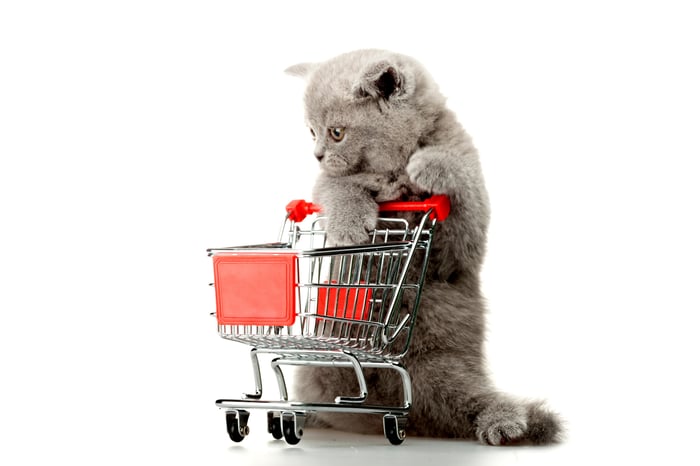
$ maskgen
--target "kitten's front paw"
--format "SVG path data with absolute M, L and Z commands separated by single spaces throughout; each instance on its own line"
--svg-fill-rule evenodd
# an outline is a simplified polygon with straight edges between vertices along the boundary
M 334 246 L 346 246 L 367 243 L 369 240 L 368 230 L 372 230 L 376 227 L 377 217 L 376 211 L 372 213 L 366 213 L 362 215 L 356 214 L 352 214 L 337 216 L 328 219 L 326 226 L 326 232 L 329 245 Z
M 362 229 L 350 230 L 346 229 L 329 227 L 327 229 L 327 240 L 329 246 L 347 246 L 367 243 L 369 238 L 367 230 Z
M 448 194 L 457 188 L 456 167 L 450 168 L 446 153 L 429 148 L 419 150 L 412 155 L 407 166 L 406 170 L 411 181 L 422 190 L 434 194 Z

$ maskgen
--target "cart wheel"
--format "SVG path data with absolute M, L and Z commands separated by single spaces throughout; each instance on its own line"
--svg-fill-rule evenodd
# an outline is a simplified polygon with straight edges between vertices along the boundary
M 249 433 L 249 428 L 247 424 L 250 412 L 243 410 L 239 410 L 237 411 L 230 411 L 226 413 L 226 417 L 227 431 L 232 441 L 237 442 L 241 442 Z
M 300 413 L 282 413 L 282 433 L 287 443 L 291 445 L 295 445 L 299 443 L 303 434 L 303 424 L 305 419 L 305 415 Z
M 396 445 L 402 444 L 406 436 L 405 428 L 407 421 L 407 416 L 399 416 L 386 414 L 383 421 L 385 435 L 391 444 Z
M 282 420 L 281 413 L 277 412 L 270 411 L 266 414 L 268 415 L 268 432 L 272 434 L 275 439 L 279 440 L 283 438 Z

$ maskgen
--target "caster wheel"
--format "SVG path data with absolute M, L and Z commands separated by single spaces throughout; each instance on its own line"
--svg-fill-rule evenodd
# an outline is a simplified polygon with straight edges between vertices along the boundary
M 295 445 L 299 443 L 303 434 L 302 428 L 305 417 L 303 414 L 293 413 L 284 413 L 282 416 L 282 431 L 284 438 L 288 444 Z
M 249 416 L 249 412 L 243 410 L 226 412 L 226 417 L 227 431 L 231 440 L 235 442 L 241 442 L 249 433 L 249 428 L 247 424 Z
M 281 414 L 270 411 L 268 414 L 268 432 L 271 433 L 274 438 L 278 440 L 282 439 L 284 437 L 282 425 L 282 419 Z
M 408 419 L 404 416 L 384 415 L 384 433 L 389 442 L 394 445 L 401 445 L 406 437 L 405 427 Z

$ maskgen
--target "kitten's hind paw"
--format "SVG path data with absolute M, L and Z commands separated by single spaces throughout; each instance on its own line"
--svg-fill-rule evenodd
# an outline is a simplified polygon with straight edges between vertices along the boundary
M 479 415 L 477 419 L 475 432 L 478 440 L 484 444 L 495 445 L 505 445 L 518 442 L 525 436 L 527 429 L 527 413 L 525 409 L 517 404 L 508 400 L 502 400 L 490 403 Z
M 516 416 L 512 417 L 504 417 L 500 419 L 495 419 L 476 429 L 476 435 L 480 442 L 489 445 L 506 445 L 517 442 L 523 438 L 527 429 L 527 422 L 524 416 Z
M 546 408 L 542 402 L 533 402 L 528 407 L 528 427 L 526 436 L 529 441 L 536 445 L 550 444 L 562 441 L 565 436 L 564 422 L 559 415 Z
M 522 439 L 526 431 L 526 426 L 525 422 L 513 420 L 502 420 L 489 425 L 483 429 L 477 429 L 477 437 L 480 442 L 491 445 L 506 445 L 517 442 L 518 440 Z
M 477 415 L 475 425 L 475 433 L 478 440 L 483 443 L 491 445 L 529 444 L 538 445 L 553 444 L 561 440 L 563 435 L 562 422 L 558 415 L 545 408 L 543 402 L 518 402 L 513 400 L 500 398 L 486 403 L 486 407 Z

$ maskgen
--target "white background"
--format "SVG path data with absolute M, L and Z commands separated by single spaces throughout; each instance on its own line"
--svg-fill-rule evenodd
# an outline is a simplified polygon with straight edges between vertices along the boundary
M 76 464 L 150 463 L 229 464 L 305 463 L 337 461 L 427 461 L 439 454 L 445 464 L 574 463 L 615 464 L 645 458 L 699 464 L 689 448 L 697 435 L 697 335 L 699 246 L 697 160 L 700 155 L 699 19 L 692 2 L 432 2 L 209 2 L 205 1 L 5 2 L 0 7 L 0 263 L 1 428 L 3 464 L 36 464 L 40 460 Z M 546 398 L 569 422 L 569 441 L 555 448 L 493 449 L 466 442 L 426 442 L 411 438 L 399 449 L 386 448 L 382 439 L 310 433 L 297 449 L 269 443 L 262 425 L 242 445 L 230 446 L 215 398 L 234 397 L 251 386 L 244 348 L 218 338 L 212 316 L 211 265 L 205 248 L 274 240 L 288 199 L 308 197 L 317 169 L 302 109 L 303 81 L 282 74 L 287 66 L 365 47 L 386 48 L 414 56 L 426 64 L 480 150 L 493 211 L 483 288 L 490 304 L 488 354 L 498 386 L 517 395 Z

